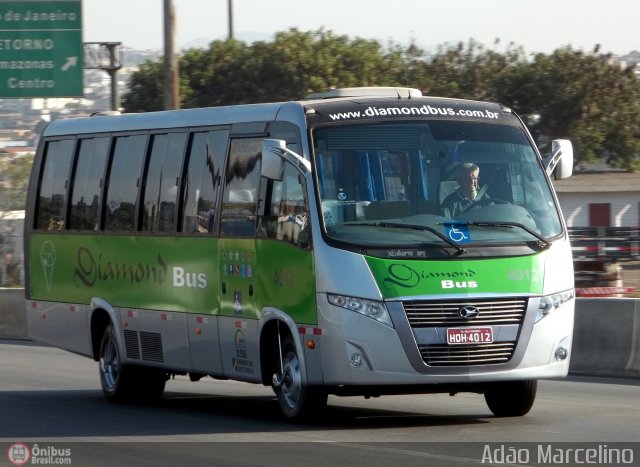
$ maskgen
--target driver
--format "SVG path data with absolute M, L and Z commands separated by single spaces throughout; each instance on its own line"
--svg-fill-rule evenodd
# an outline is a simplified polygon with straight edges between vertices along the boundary
M 457 190 L 449 195 L 444 199 L 441 207 L 443 216 L 449 218 L 453 218 L 457 215 L 475 207 L 483 206 L 490 202 L 490 198 L 483 190 L 479 194 L 479 174 L 480 170 L 478 166 L 471 162 L 466 162 L 459 165 L 456 172 L 456 180 L 458 184 Z

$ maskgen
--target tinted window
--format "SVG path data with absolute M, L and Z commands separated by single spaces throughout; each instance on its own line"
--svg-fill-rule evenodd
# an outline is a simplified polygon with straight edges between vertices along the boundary
M 265 214 L 261 221 L 262 233 L 267 237 L 292 243 L 307 248 L 310 244 L 310 232 L 308 204 L 306 198 L 306 187 L 303 177 L 294 166 L 286 162 L 283 178 L 280 182 L 276 180 L 271 182 L 270 196 Z
M 254 236 L 256 231 L 256 211 L 258 188 L 260 177 L 260 163 L 262 139 L 236 139 L 231 141 L 228 164 L 225 173 L 225 189 L 222 204 L 220 236 L 239 236 L 243 237 Z
M 219 187 L 221 182 L 229 130 L 216 130 L 209 132 L 199 132 L 193 134 L 185 184 L 184 200 L 183 231 L 190 233 L 213 233 L 215 224 L 218 194 Z
M 288 148 L 301 155 L 302 155 L 302 148 L 299 128 L 295 125 L 291 123 L 277 121 L 279 122 L 271 122 L 269 126 L 269 137 L 271 138 L 282 139 L 286 141 Z
M 182 163 L 184 149 L 187 133 L 169 133 L 171 134 L 153 135 L 152 140 L 152 148 L 145 181 L 145 190 L 143 207 L 142 230 L 153 232 L 169 232 L 175 230 L 176 209 L 178 190 L 178 184 Z
M 105 164 L 107 158 L 110 138 L 106 137 L 79 140 L 79 148 L 71 194 L 71 209 L 68 228 L 80 230 L 99 230 L 99 212 L 101 189 L 103 182 L 103 175 Z
M 109 176 L 105 210 L 105 229 L 112 231 L 131 231 L 135 230 L 136 208 L 136 203 L 140 176 L 146 141 L 146 135 L 124 136 L 116 139 L 112 163 Z
M 64 212 L 66 201 L 66 190 L 74 146 L 74 140 L 62 140 L 47 143 L 45 150 L 44 165 L 40 184 L 36 224 L 36 229 L 51 230 L 55 231 L 64 229 Z

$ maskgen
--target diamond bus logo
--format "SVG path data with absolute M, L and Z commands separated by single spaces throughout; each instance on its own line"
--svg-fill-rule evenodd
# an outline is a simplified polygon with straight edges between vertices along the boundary
M 27 464 L 30 459 L 31 455 L 30 451 L 27 445 L 20 443 L 16 443 L 11 445 L 7 453 L 8 458 L 11 463 L 15 465 L 23 465 Z

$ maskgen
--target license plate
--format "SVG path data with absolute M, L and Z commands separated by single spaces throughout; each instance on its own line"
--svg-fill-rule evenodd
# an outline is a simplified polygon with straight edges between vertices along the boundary
M 491 327 L 483 327 L 479 328 L 447 328 L 447 344 L 452 345 L 462 345 L 492 343 L 493 341 L 493 333 Z

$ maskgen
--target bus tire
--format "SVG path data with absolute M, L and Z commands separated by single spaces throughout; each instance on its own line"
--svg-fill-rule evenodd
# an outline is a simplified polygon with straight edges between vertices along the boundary
M 492 383 L 488 389 L 484 393 L 485 400 L 489 408 L 494 415 L 498 417 L 513 417 L 526 415 L 530 410 L 535 400 L 537 389 L 537 380 L 523 380 L 521 381 L 509 381 Z
M 118 347 L 113 326 L 109 325 L 105 330 L 101 341 L 99 359 L 100 380 L 104 396 L 110 402 L 119 403 L 139 401 L 153 401 L 161 398 L 164 391 L 167 376 L 162 371 L 151 368 L 123 365 L 123 358 Z
M 295 345 L 291 336 L 287 336 L 283 342 L 283 373 L 281 376 L 282 381 L 280 385 L 274 387 L 281 411 L 288 419 L 303 420 L 308 419 L 318 415 L 326 407 L 328 394 L 324 388 L 306 385 L 303 381 L 299 357 Z

